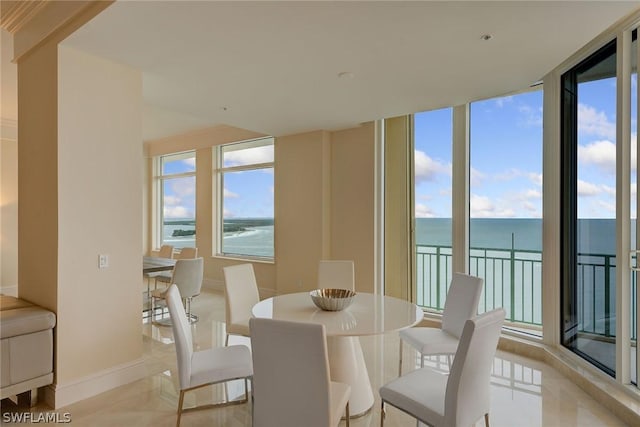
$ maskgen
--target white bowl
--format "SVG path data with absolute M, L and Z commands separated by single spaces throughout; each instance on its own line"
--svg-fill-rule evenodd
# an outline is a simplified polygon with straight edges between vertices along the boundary
M 341 311 L 350 305 L 356 294 L 354 291 L 343 289 L 332 289 L 317 289 L 310 292 L 311 299 L 318 308 L 327 311 Z

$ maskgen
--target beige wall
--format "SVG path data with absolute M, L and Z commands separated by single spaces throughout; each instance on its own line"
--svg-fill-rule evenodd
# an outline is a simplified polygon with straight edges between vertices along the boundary
M 370 122 L 360 127 L 332 133 L 331 158 L 331 259 L 353 259 L 355 264 L 356 290 L 364 292 L 374 292 L 374 262 L 375 258 L 374 235 L 375 190 L 374 179 L 375 145 L 374 124 Z
M 55 375 L 54 398 L 49 402 L 57 406 L 84 398 L 119 384 L 135 380 L 144 374 L 140 330 L 141 299 L 140 294 L 142 216 L 141 77 L 139 72 L 61 47 L 59 57 L 57 43 L 52 39 L 19 61 L 19 131 L 21 142 L 18 146 L 19 208 L 19 296 L 51 309 L 58 315 L 55 336 Z M 98 269 L 98 254 L 109 254 L 110 268 Z M 110 376 L 120 370 L 126 371 L 126 378 Z
M 56 312 L 58 311 L 58 168 L 57 80 L 58 75 L 57 46 L 55 42 L 44 43 L 36 52 L 22 59 L 18 66 L 18 114 L 20 118 L 17 126 L 21 141 L 18 145 L 18 215 L 18 247 L 19 263 L 18 268 L 19 296 Z
M 61 46 L 59 50 L 58 153 L 58 230 L 58 308 L 59 314 L 57 340 L 57 383 L 62 383 L 141 358 L 142 342 L 140 334 L 141 298 L 139 283 L 141 274 L 142 194 L 142 147 L 141 143 L 142 79 L 138 71 Z M 98 269 L 98 254 L 108 254 L 110 267 Z M 85 319 L 91 319 L 91 327 L 87 327 Z
M 16 139 L 10 135 L 9 131 L 3 129 L 0 141 L 0 292 L 11 295 L 17 295 L 18 273 L 17 265 L 18 257 L 18 209 L 17 152 L 18 148 Z M 14 137 L 17 132 L 13 131 Z
M 351 259 L 355 260 L 357 288 L 362 291 L 373 291 L 374 251 L 374 125 L 369 123 L 360 127 L 336 132 L 320 131 L 277 137 L 275 141 L 275 262 L 253 262 L 262 297 L 278 294 L 310 290 L 317 287 L 317 268 L 319 259 Z M 212 220 L 214 216 L 214 189 L 212 185 L 212 150 L 216 145 L 264 136 L 256 133 L 227 126 L 213 128 L 144 143 L 148 157 L 196 149 L 196 243 L 200 253 L 205 259 L 205 282 L 219 286 L 223 285 L 223 267 L 247 261 L 214 256 Z M 147 179 L 149 183 L 147 206 L 153 206 L 152 176 L 150 168 Z M 148 246 L 153 247 L 151 240 L 153 211 L 148 209 L 149 233 Z
M 320 259 L 329 257 L 328 237 L 330 232 L 328 221 L 324 218 L 330 211 L 330 200 L 327 196 L 330 183 L 327 166 L 330 141 L 330 135 L 326 132 L 319 131 L 276 138 L 275 155 L 275 241 L 276 249 L 277 289 L 280 294 L 310 290 L 317 287 L 317 266 Z

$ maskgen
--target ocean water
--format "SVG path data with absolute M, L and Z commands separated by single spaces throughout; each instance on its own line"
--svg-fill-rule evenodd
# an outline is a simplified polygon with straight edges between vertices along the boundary
M 525 250 L 542 251 L 542 220 L 538 218 L 483 219 L 471 219 L 470 230 L 470 243 L 473 248 L 507 249 Z M 234 253 L 244 253 L 260 256 L 273 257 L 274 227 L 270 225 L 250 226 L 240 232 L 226 232 L 223 241 L 225 252 Z M 578 252 L 615 255 L 615 219 L 579 219 L 578 224 Z M 450 218 L 416 218 L 416 244 L 431 246 L 451 246 L 452 222 Z M 195 246 L 195 236 L 172 236 L 175 230 L 195 230 L 195 222 L 192 218 L 165 223 L 164 228 L 165 242 L 178 248 Z M 632 221 L 632 237 L 635 233 L 635 221 Z
M 224 232 L 223 241 L 223 252 L 229 254 L 238 254 L 265 257 L 274 257 L 274 232 L 273 219 L 237 219 L 224 222 L 233 230 Z M 195 220 L 191 218 L 167 220 L 164 224 L 164 243 L 173 245 L 177 249 L 187 247 L 196 247 L 195 232 Z M 232 227 L 237 225 L 240 229 Z
M 536 218 L 483 218 L 470 220 L 470 245 L 474 248 L 505 249 L 514 249 L 519 250 L 542 251 L 542 219 Z M 616 229 L 615 219 L 579 219 L 577 224 L 579 237 L 578 246 L 578 252 L 615 255 L 615 237 Z M 431 246 L 451 246 L 452 222 L 450 218 L 416 218 L 416 244 Z M 635 221 L 631 223 L 631 236 L 635 235 Z

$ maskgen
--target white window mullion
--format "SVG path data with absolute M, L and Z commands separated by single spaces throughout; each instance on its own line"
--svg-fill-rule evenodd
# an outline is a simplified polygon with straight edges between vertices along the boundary
M 629 255 L 630 245 L 630 124 L 631 64 L 631 31 L 625 31 L 617 39 L 616 55 L 617 59 L 617 106 L 616 161 L 617 165 L 616 184 L 616 239 L 617 243 L 616 254 L 616 266 L 619 274 L 616 274 L 616 379 L 623 384 L 630 384 L 630 260 Z
M 640 335 L 640 315 L 638 315 L 638 309 L 640 306 L 640 284 L 638 281 L 639 272 L 633 272 L 636 276 L 636 299 L 635 303 L 636 311 L 636 380 L 636 388 L 640 383 L 640 357 L 638 357 L 638 335 Z M 640 250 L 640 227 L 638 227 L 638 221 L 640 210 L 640 198 L 637 193 L 639 187 L 640 189 L 640 171 L 637 166 L 638 160 L 636 155 L 636 225 L 635 248 Z M 640 85 L 638 82 L 640 75 L 639 69 L 640 59 L 640 42 L 636 41 L 636 104 L 636 115 L 637 123 L 640 123 Z M 636 143 L 636 153 L 638 153 L 640 152 L 640 139 L 638 136 L 638 132 L 636 130 L 636 137 L 635 141 L 630 141 L 630 144 Z
M 469 143 L 469 104 L 453 107 L 453 132 L 452 175 L 452 195 L 456 195 L 452 199 L 452 245 L 453 271 L 469 273 L 469 224 L 470 166 Z

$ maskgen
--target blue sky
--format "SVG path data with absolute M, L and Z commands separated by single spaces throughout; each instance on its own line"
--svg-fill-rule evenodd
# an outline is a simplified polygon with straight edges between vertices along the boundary
M 470 209 L 472 218 L 540 218 L 542 214 L 542 90 L 472 103 L 470 109 L 470 142 L 471 182 Z M 582 84 L 579 88 L 578 170 L 579 218 L 615 218 L 615 79 L 606 79 Z M 448 109 L 419 113 L 415 115 L 416 217 L 451 217 L 451 142 L 452 110 Z M 635 180 L 636 149 L 632 148 L 632 180 Z M 636 125 L 633 120 L 632 131 L 634 141 Z M 635 185 L 632 185 L 632 197 L 635 197 Z

